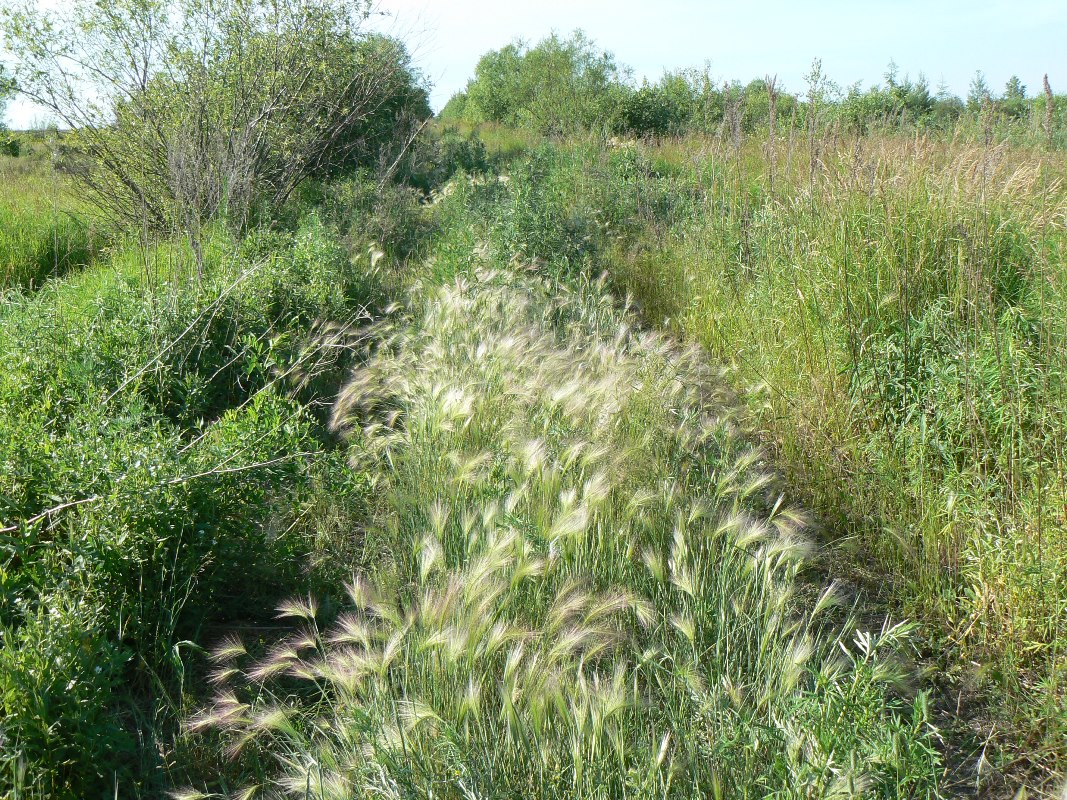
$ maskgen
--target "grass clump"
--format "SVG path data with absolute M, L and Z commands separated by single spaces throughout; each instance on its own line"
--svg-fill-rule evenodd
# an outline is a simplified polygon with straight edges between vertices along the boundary
M 64 176 L 53 173 L 46 163 L 25 157 L 16 158 L 0 155 L 0 288 L 38 288 L 47 280 L 88 264 L 102 248 L 105 242 L 104 232 L 90 218 L 84 205 L 74 197 Z
M 492 267 L 485 248 L 451 272 L 436 263 L 432 274 L 448 277 L 416 286 L 405 312 L 385 324 L 366 364 L 355 372 L 335 411 L 334 423 L 348 435 L 354 465 L 382 475 L 379 504 L 363 546 L 376 557 L 349 584 L 349 611 L 328 625 L 312 601 L 288 602 L 278 613 L 298 620 L 299 629 L 260 657 L 232 639 L 217 649 L 219 695 L 192 724 L 199 730 L 218 730 L 252 784 L 247 790 L 338 798 L 377 793 L 389 796 L 686 797 L 933 796 L 938 766 L 924 697 L 901 694 L 907 631 L 901 625 L 853 636 L 826 615 L 837 603 L 834 589 L 807 594 L 798 576 L 807 550 L 803 516 L 784 503 L 760 458 L 739 433 L 737 412 L 720 378 L 697 353 L 636 327 L 598 283 L 542 279 Z

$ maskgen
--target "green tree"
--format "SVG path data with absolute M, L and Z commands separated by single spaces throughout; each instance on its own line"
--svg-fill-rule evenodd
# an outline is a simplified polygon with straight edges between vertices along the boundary
M 459 91 L 452 95 L 439 114 L 440 119 L 446 121 L 456 122 L 467 118 L 468 95 L 466 91 Z
M 8 155 L 17 156 L 20 151 L 19 141 L 9 135 L 6 125 L 6 109 L 8 101 L 15 91 L 15 85 L 13 81 L 8 75 L 3 64 L 0 64 L 0 155 Z
M 930 121 L 933 126 L 940 129 L 946 130 L 955 125 L 965 110 L 965 104 L 959 97 L 952 93 L 947 84 L 943 81 L 939 84 L 937 93 L 934 98 L 931 110 Z
M 362 165 L 385 164 L 429 111 L 425 92 L 402 43 L 364 30 L 370 7 L 368 0 L 295 0 L 285 3 L 261 0 L 74 0 L 61 15 L 38 7 L 5 10 L 4 29 L 10 48 L 21 55 L 15 71 L 22 91 L 72 129 L 71 144 L 84 165 L 81 175 L 102 208 L 121 221 L 189 231 L 196 240 L 204 221 L 222 215 L 239 227 L 247 223 L 258 210 L 276 210 L 303 180 Z
M 970 111 L 980 111 L 986 104 L 992 100 L 992 94 L 984 75 L 979 69 L 976 73 L 970 84 L 967 99 L 967 106 Z
M 667 75 L 656 84 L 643 83 L 641 87 L 627 95 L 622 103 L 619 124 L 620 130 L 640 136 L 663 136 L 681 133 L 692 117 L 695 99 L 685 78 L 676 74 Z
M 1026 86 L 1022 84 L 1020 78 L 1016 75 L 1012 75 L 1007 82 L 1005 86 L 1005 91 L 1004 95 L 1005 99 L 1013 99 L 1026 100 Z
M 553 34 L 532 48 L 520 41 L 484 55 L 477 65 L 474 78 L 467 84 L 464 114 L 471 121 L 493 121 L 511 125 L 530 126 L 545 133 L 556 134 L 579 129 L 610 127 L 620 112 L 622 99 L 626 92 L 625 77 L 610 52 L 598 51 L 593 41 L 580 31 L 576 31 L 566 38 Z
M 1012 75 L 1005 85 L 1005 89 L 999 105 L 1006 115 L 1013 119 L 1023 118 L 1029 112 L 1029 105 L 1026 95 L 1026 87 L 1017 75 Z
M 2 129 L 5 123 L 5 116 L 7 103 L 14 90 L 14 86 L 13 82 L 8 75 L 4 65 L 0 63 L 0 129 Z
M 754 78 L 743 89 L 741 118 L 742 128 L 749 132 L 765 128 L 769 122 L 770 116 L 771 99 L 768 89 L 768 84 L 766 78 Z M 781 124 L 786 124 L 792 117 L 797 105 L 796 97 L 779 89 L 776 92 L 776 115 Z

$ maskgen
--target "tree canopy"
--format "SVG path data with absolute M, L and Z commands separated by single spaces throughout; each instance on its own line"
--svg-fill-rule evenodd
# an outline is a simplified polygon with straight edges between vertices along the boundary
M 286 3 L 255 0 L 75 0 L 60 14 L 34 6 L 6 9 L 3 28 L 10 48 L 20 56 L 15 71 L 21 91 L 74 131 L 70 144 L 83 163 L 78 173 L 96 195 L 102 207 L 121 219 L 145 221 L 156 227 L 196 228 L 206 219 L 222 214 L 240 226 L 258 209 L 276 209 L 305 178 L 387 161 L 409 130 L 430 115 L 425 89 L 402 42 L 365 30 L 370 4 L 367 0 L 296 0 Z
M 611 52 L 598 50 L 593 42 L 580 29 L 565 39 L 554 33 L 533 47 L 517 42 L 487 53 L 481 58 L 462 98 L 451 104 L 451 111 L 461 113 L 465 118 L 533 127 L 546 133 L 560 133 L 572 130 L 611 126 L 617 116 L 626 75 L 619 69 Z

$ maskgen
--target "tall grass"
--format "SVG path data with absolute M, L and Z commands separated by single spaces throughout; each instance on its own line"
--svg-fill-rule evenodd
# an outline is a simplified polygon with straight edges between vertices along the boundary
M 354 465 L 381 476 L 379 508 L 362 541 L 375 558 L 349 585 L 349 610 L 327 626 L 311 600 L 288 602 L 278 613 L 297 622 L 297 631 L 258 657 L 234 639 L 217 649 L 219 696 L 192 724 L 197 730 L 218 730 L 252 779 L 243 798 L 277 791 L 297 797 L 739 797 L 934 796 L 939 768 L 924 695 L 907 695 L 907 627 L 882 625 L 869 632 L 831 623 L 827 612 L 839 602 L 835 588 L 807 587 L 797 578 L 808 550 L 804 516 L 784 502 L 759 453 L 740 435 L 738 410 L 721 378 L 694 348 L 680 348 L 658 334 L 641 332 L 598 282 L 539 278 L 510 267 L 486 241 L 469 254 L 439 250 L 402 311 L 383 323 L 367 359 L 342 394 L 333 419 L 349 440 Z M 478 203 L 458 190 L 445 203 Z M 498 196 L 499 184 L 470 189 Z
M 641 157 L 675 175 L 675 191 L 700 198 L 690 213 L 643 215 L 639 233 L 618 243 L 607 262 L 619 285 L 634 293 L 647 317 L 706 345 L 713 358 L 731 366 L 789 483 L 818 514 L 848 568 L 876 594 L 926 621 L 932 654 L 964 715 L 976 717 L 981 736 L 1002 747 L 998 769 L 1037 762 L 1054 775 L 1067 751 L 1067 687 L 1063 649 L 1067 634 L 1064 441 L 1067 295 L 1063 263 L 1067 202 L 1062 164 L 1035 150 L 996 146 L 984 148 L 921 138 L 818 141 L 815 156 L 779 157 L 773 197 L 762 142 L 752 141 L 737 155 L 715 140 L 685 140 L 641 149 Z M 978 749 L 966 757 L 976 762 L 993 750 Z
M 60 275 L 88 263 L 104 244 L 103 234 L 87 215 L 84 207 L 73 195 L 65 177 L 52 171 L 48 162 L 37 158 L 0 156 L 0 288 L 14 287 L 39 288 L 49 277 Z

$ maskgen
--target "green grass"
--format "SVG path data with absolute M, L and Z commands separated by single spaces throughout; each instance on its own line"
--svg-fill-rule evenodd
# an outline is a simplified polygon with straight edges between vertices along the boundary
M 104 234 L 74 195 L 67 177 L 52 172 L 50 165 L 38 158 L 0 156 L 0 287 L 38 288 L 47 280 L 89 263 L 104 245 Z
M 235 638 L 215 650 L 219 695 L 192 724 L 195 731 L 216 731 L 242 765 L 242 784 L 325 798 L 364 796 L 635 797 L 931 797 L 940 773 L 926 698 L 905 688 L 910 673 L 907 627 L 887 624 L 868 632 L 827 614 L 840 602 L 834 587 L 809 586 L 798 577 L 808 551 L 803 514 L 783 502 L 774 478 L 738 428 L 738 413 L 719 375 L 697 351 L 645 332 L 595 281 L 531 277 L 486 246 L 463 254 L 446 242 L 431 258 L 434 278 L 421 273 L 405 305 L 378 332 L 381 342 L 345 388 L 334 411 L 335 425 L 348 436 L 353 464 L 380 477 L 377 510 L 364 535 L 364 549 L 376 556 L 348 587 L 350 610 L 329 625 L 313 601 L 296 599 L 279 608 L 296 630 L 257 656 Z M 467 209 L 506 201 L 491 184 L 454 191 L 446 202 Z M 510 234 L 468 213 L 471 238 Z
M 982 754 L 996 761 L 991 780 L 1004 780 L 1004 770 L 1037 766 L 1035 785 L 1048 785 L 1067 755 L 1067 675 L 1063 670 L 1067 629 L 1064 441 L 1065 377 L 1064 208 L 1061 165 L 1032 150 L 962 148 L 944 141 L 818 142 L 820 163 L 812 171 L 802 146 L 780 142 L 774 195 L 769 192 L 768 164 L 760 142 L 752 142 L 738 155 L 712 141 L 670 143 L 640 153 L 656 169 L 675 172 L 675 193 L 697 189 L 701 196 L 691 212 L 644 215 L 640 233 L 623 240 L 604 263 L 620 286 L 636 295 L 648 319 L 694 339 L 732 370 L 797 497 L 819 513 L 836 567 L 852 574 L 886 604 L 922 621 L 944 690 L 960 698 L 988 747 L 959 753 L 972 766 Z
M 543 144 L 527 133 L 481 128 L 481 140 L 453 134 L 421 145 L 407 185 L 378 190 L 366 177 L 303 187 L 274 228 L 238 237 L 217 226 L 205 238 L 202 276 L 183 239 L 136 245 L 117 235 L 58 269 L 39 270 L 35 208 L 90 217 L 40 165 L 7 169 L 13 266 L 0 316 L 0 795 L 155 797 L 178 786 L 179 796 L 646 798 L 940 797 L 1017 787 L 1016 776 L 1051 791 L 1065 744 L 1064 466 L 1064 175 L 1039 152 L 910 140 L 821 141 L 814 171 L 804 143 L 779 141 L 771 191 L 765 142 L 748 140 L 738 152 L 717 138 L 626 144 L 589 140 Z

